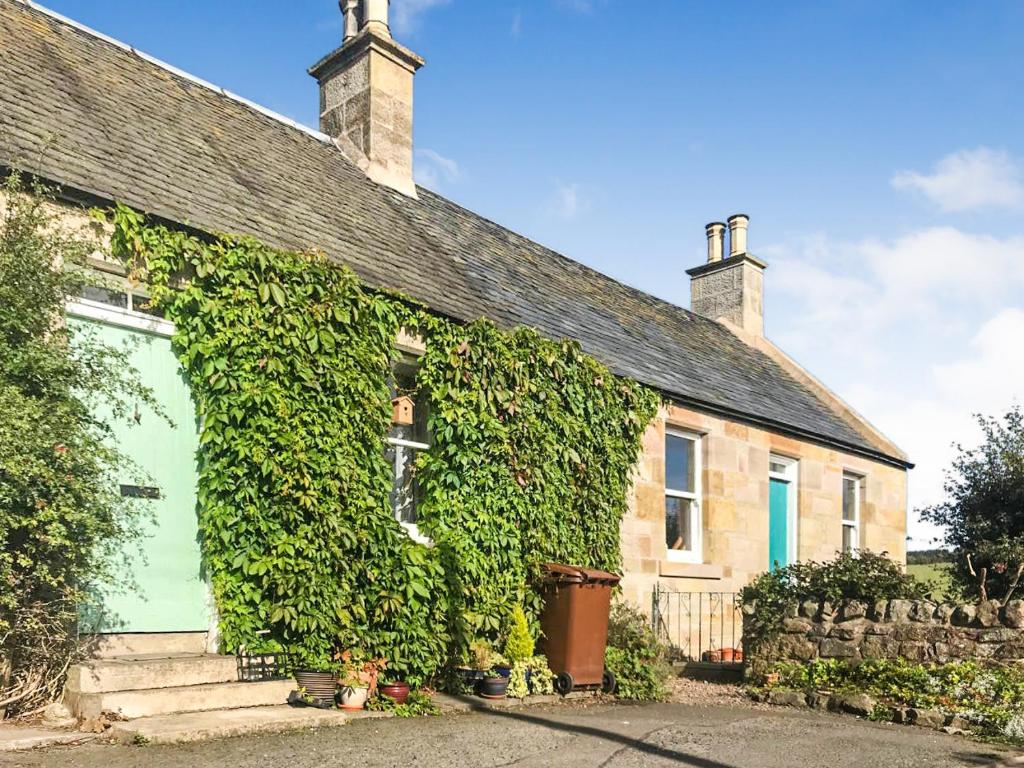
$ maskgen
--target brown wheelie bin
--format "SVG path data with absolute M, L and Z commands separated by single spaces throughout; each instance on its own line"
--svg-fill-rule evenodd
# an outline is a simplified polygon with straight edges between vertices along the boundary
M 614 677 L 605 669 L 604 660 L 612 589 L 621 580 L 618 575 L 602 571 L 559 564 L 550 563 L 542 566 L 545 576 L 543 592 L 544 606 L 541 618 L 544 651 L 551 669 L 556 674 L 555 687 L 560 694 L 566 695 L 575 688 L 599 686 L 607 692 L 613 692 L 615 685 Z

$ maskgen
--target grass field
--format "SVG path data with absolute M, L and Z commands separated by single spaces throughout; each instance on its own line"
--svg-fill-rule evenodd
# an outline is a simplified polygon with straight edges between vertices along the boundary
M 949 574 L 950 563 L 934 563 L 930 564 L 911 564 L 907 566 L 907 572 L 922 581 L 931 581 L 935 583 L 936 590 L 933 596 L 938 599 L 944 599 L 948 597 L 951 591 L 951 584 Z

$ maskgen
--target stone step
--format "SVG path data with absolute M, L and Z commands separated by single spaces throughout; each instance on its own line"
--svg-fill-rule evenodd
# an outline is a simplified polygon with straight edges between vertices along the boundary
M 85 636 L 86 645 L 91 656 L 97 658 L 106 658 L 138 654 L 167 653 L 180 653 L 203 654 L 208 652 L 208 632 L 168 632 L 166 633 L 111 633 Z
M 141 690 L 89 693 L 66 691 L 65 702 L 76 716 L 87 718 L 97 717 L 103 712 L 112 712 L 129 719 L 176 713 L 268 706 L 284 704 L 295 683 L 291 680 L 218 683 Z
M 237 664 L 235 657 L 209 654 L 164 653 L 160 654 L 141 654 L 92 660 L 73 666 L 68 673 L 67 688 L 70 692 L 81 694 L 166 688 L 238 681 Z
M 152 716 L 112 724 L 110 734 L 117 742 L 131 744 L 174 744 L 245 735 L 277 733 L 305 729 L 341 726 L 350 720 L 349 714 L 336 710 L 321 710 L 313 708 L 300 708 L 281 705 Z

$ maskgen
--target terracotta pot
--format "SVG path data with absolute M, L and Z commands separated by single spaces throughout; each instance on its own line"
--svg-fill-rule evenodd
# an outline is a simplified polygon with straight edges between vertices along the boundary
M 340 691 L 340 703 L 342 709 L 351 710 L 363 710 L 370 695 L 370 689 L 366 687 L 341 686 Z
M 510 678 L 499 676 L 494 677 L 486 677 L 481 681 L 480 694 L 483 698 L 494 699 L 502 699 L 506 697 Z
M 300 669 L 293 673 L 298 686 L 306 695 L 319 700 L 333 700 L 337 689 L 337 676 L 332 672 L 316 670 Z
M 405 704 L 408 698 L 410 691 L 410 686 L 404 682 L 399 681 L 391 683 L 382 684 L 379 689 L 381 695 L 392 699 L 397 704 Z

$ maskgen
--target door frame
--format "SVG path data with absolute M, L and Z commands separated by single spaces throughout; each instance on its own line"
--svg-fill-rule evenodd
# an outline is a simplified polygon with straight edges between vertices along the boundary
M 769 480 L 776 479 L 787 483 L 787 565 L 797 562 L 799 536 L 798 531 L 799 517 L 798 513 L 799 471 L 799 459 L 772 453 L 769 457 Z M 771 514 L 770 509 L 771 501 L 769 492 L 769 540 L 770 538 Z M 779 465 L 780 469 L 773 469 L 773 465 Z M 769 569 L 773 564 L 769 562 Z

